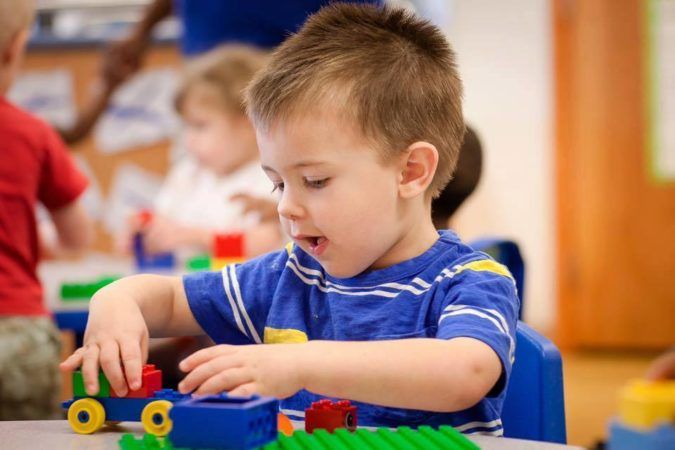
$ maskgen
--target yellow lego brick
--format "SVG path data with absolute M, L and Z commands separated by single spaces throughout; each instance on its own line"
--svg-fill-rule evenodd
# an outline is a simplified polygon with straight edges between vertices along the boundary
M 642 429 L 651 429 L 660 423 L 675 424 L 675 381 L 666 381 L 650 382 L 643 380 L 635 380 L 622 390 L 619 403 L 619 415 L 622 421 L 626 425 Z
M 236 264 L 244 262 L 246 258 L 239 257 L 241 258 L 217 258 L 213 257 L 211 261 L 211 270 L 220 270 L 226 266 L 230 264 Z

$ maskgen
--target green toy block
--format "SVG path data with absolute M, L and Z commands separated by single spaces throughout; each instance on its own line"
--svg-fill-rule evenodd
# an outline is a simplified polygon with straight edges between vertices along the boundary
M 62 283 L 60 290 L 60 296 L 62 301 L 70 302 L 73 301 L 89 301 L 98 290 L 115 281 L 122 277 L 119 276 L 106 276 L 89 283 Z
M 121 450 L 180 450 L 173 447 L 170 441 L 166 438 L 160 438 L 150 434 L 146 434 L 141 438 L 135 438 L 133 434 L 126 432 L 118 442 L 119 446 Z
M 110 397 L 110 384 L 103 372 L 99 372 L 99 391 L 97 395 L 91 396 L 87 394 L 84 388 L 84 384 L 82 372 L 78 370 L 72 373 L 73 397 Z
M 207 254 L 202 254 L 204 255 L 199 255 L 186 261 L 186 270 L 191 272 L 200 271 L 210 270 L 211 264 L 211 257 Z
M 417 429 L 412 429 L 408 427 L 400 427 L 395 430 L 387 428 L 379 428 L 374 431 L 363 429 L 357 429 L 354 433 L 344 429 L 336 429 L 334 433 L 329 433 L 325 430 L 316 430 L 311 434 L 301 431 L 295 431 L 291 437 L 280 434 L 278 441 L 265 446 L 263 450 L 322 450 L 326 449 L 337 450 L 368 449 L 373 448 L 385 450 L 421 449 L 428 450 L 479 450 L 479 447 L 463 435 L 450 426 L 441 426 L 438 430 L 427 426 L 422 426 Z

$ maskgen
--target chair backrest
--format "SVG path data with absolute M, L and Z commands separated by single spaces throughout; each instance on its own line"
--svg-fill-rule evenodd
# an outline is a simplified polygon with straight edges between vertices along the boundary
M 517 334 L 515 360 L 508 386 L 502 413 L 504 435 L 508 437 L 562 443 L 566 443 L 566 434 L 562 364 L 560 352 L 552 342 L 519 320 L 517 327 Z
M 525 264 L 521 253 L 518 244 L 513 241 L 507 239 L 492 237 L 486 237 L 468 243 L 473 249 L 487 253 L 498 262 L 506 266 L 509 270 L 514 278 L 521 304 L 519 312 L 519 319 L 522 319 L 523 314 L 525 274 Z

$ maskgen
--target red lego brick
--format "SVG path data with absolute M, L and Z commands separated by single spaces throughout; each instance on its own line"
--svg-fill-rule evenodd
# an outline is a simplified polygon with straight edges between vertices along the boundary
M 152 222 L 153 218 L 153 213 L 151 210 L 143 209 L 138 212 L 138 213 L 137 217 L 140 223 L 141 227 L 144 227 L 148 225 Z
M 240 258 L 244 256 L 244 233 L 228 233 L 226 234 L 218 234 L 214 235 L 213 246 L 213 258 Z
M 142 386 L 137 390 L 129 391 L 125 397 L 126 398 L 144 398 L 153 397 L 155 392 L 162 389 L 162 372 L 155 368 L 154 364 L 147 364 L 143 366 L 142 375 Z M 118 396 L 114 391 L 114 389 L 110 389 L 110 396 L 117 398 Z
M 352 405 L 349 400 L 343 400 L 336 402 L 327 399 L 323 399 L 317 402 L 313 402 L 310 408 L 306 409 L 305 413 L 305 431 L 310 434 L 316 429 L 324 429 L 329 432 L 333 432 L 336 428 L 345 428 L 352 432 L 357 429 L 357 407 Z

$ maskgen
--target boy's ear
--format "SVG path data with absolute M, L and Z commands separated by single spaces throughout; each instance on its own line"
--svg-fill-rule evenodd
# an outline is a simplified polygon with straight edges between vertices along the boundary
M 29 29 L 24 28 L 11 36 L 1 54 L 2 62 L 2 66 L 4 67 L 8 66 L 21 57 L 26 43 L 29 36 Z
M 419 141 L 410 145 L 405 151 L 401 164 L 401 173 L 399 183 L 399 193 L 404 199 L 412 198 L 425 192 L 432 181 L 437 168 L 439 158 L 437 149 L 433 144 L 423 141 Z

